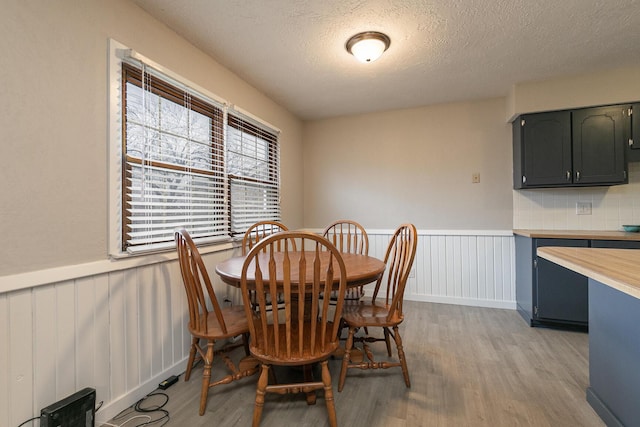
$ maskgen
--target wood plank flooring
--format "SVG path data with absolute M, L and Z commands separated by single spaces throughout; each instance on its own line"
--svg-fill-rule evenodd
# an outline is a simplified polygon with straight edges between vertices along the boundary
M 349 370 L 343 393 L 336 392 L 341 360 L 330 361 L 339 426 L 353 427 L 474 426 L 509 426 L 554 427 L 575 426 L 598 427 L 605 426 L 585 400 L 585 391 L 588 384 L 588 334 L 529 327 L 515 311 L 418 302 L 405 302 L 406 319 L 401 328 L 412 384 L 410 389 L 405 388 L 400 369 L 368 371 Z M 165 426 L 251 426 L 256 376 L 229 385 L 211 389 L 205 416 L 198 416 L 201 370 L 200 366 L 187 384 L 182 380 L 167 390 L 170 400 L 167 406 L 171 419 Z M 325 404 L 321 394 L 315 406 L 308 406 L 302 395 L 277 396 L 267 395 L 261 427 L 300 426 L 328 426 Z M 385 356 L 384 343 L 373 344 L 375 355 Z M 213 369 L 224 369 L 219 359 Z M 235 354 L 238 358 L 244 353 L 239 349 Z M 124 420 L 112 423 L 120 426 Z

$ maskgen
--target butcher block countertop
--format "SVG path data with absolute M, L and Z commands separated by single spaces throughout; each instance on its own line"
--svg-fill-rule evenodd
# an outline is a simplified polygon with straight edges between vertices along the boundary
M 636 249 L 575 248 L 569 247 L 550 247 L 541 247 L 537 249 L 537 255 L 578 273 L 593 279 L 636 298 L 640 299 L 640 250 Z
M 640 233 L 617 231 L 580 230 L 541 230 L 517 229 L 512 233 L 531 238 L 547 238 L 570 239 L 606 240 L 621 240 L 640 241 Z

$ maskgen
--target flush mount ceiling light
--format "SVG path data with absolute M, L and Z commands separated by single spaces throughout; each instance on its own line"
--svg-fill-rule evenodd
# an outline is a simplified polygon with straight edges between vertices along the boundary
M 365 63 L 374 61 L 380 57 L 383 52 L 387 50 L 391 42 L 389 37 L 383 33 L 372 31 L 357 33 L 349 39 L 346 44 L 346 50 L 354 56 L 359 61 Z

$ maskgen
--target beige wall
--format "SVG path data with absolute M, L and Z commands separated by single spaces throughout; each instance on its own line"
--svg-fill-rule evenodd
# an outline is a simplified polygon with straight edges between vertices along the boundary
M 302 227 L 302 122 L 127 0 L 70 0 L 51 1 L 33 0 L 9 0 L 3 2 L 0 17 L 0 100 L 0 128 L 3 132 L 0 147 L 0 236 L 0 276 L 52 267 L 79 264 L 107 258 L 107 65 L 108 39 L 113 38 L 179 74 L 281 129 L 281 143 L 283 195 L 283 220 L 295 227 Z
M 304 223 L 306 227 L 319 228 L 340 217 L 352 218 L 368 228 L 393 229 L 401 222 L 411 221 L 420 229 L 472 230 L 477 229 L 512 229 L 512 200 L 511 187 L 512 155 L 510 127 L 505 121 L 505 98 L 476 101 L 345 117 L 307 122 L 304 127 Z M 481 182 L 473 185 L 471 175 L 480 172 Z
M 509 93 L 506 119 L 511 121 L 519 114 L 555 110 L 640 101 L 640 66 L 632 66 L 579 75 L 568 76 L 543 81 L 525 82 L 514 85 Z

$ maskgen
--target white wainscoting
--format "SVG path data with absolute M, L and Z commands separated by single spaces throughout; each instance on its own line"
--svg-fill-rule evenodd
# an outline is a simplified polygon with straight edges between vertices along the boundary
M 86 268 L 80 267 L 83 277 L 0 293 L 0 411 L 0 426 L 16 426 L 26 419 L 40 415 L 40 409 L 85 387 L 96 388 L 98 402 L 103 401 L 104 405 L 95 416 L 101 424 L 157 387 L 158 383 L 170 375 L 184 373 L 190 340 L 187 328 L 188 316 L 184 292 L 177 260 L 126 269 L 105 272 L 92 276 L 84 276 Z M 232 255 L 232 250 L 204 255 L 219 298 L 229 296 L 235 301 L 240 302 L 238 291 L 223 284 L 214 272 L 215 264 Z
M 0 426 L 16 426 L 26 419 L 39 415 L 40 409 L 88 385 L 96 389 L 98 402 L 105 402 L 96 417 L 98 422 L 104 422 L 154 389 L 160 381 L 172 374 L 182 373 L 185 369 L 189 343 L 186 303 L 177 261 L 170 260 L 122 268 L 122 264 L 105 267 L 105 263 L 95 263 L 96 272 L 92 275 L 88 264 L 27 274 L 0 278 L 0 388 Z M 406 290 L 405 299 L 412 300 L 515 309 L 514 241 L 510 231 L 421 231 L 413 275 Z M 237 304 L 240 300 L 238 290 L 224 286 L 214 272 L 214 265 L 235 253 L 231 249 L 204 255 L 219 298 L 227 295 Z M 392 230 L 370 230 L 370 254 L 383 259 Z
M 511 231 L 419 231 L 418 247 L 412 275 L 405 291 L 405 300 L 422 301 L 497 308 L 516 309 L 515 288 L 514 239 Z M 373 231 L 368 231 L 370 242 L 370 255 L 383 259 L 392 231 Z

